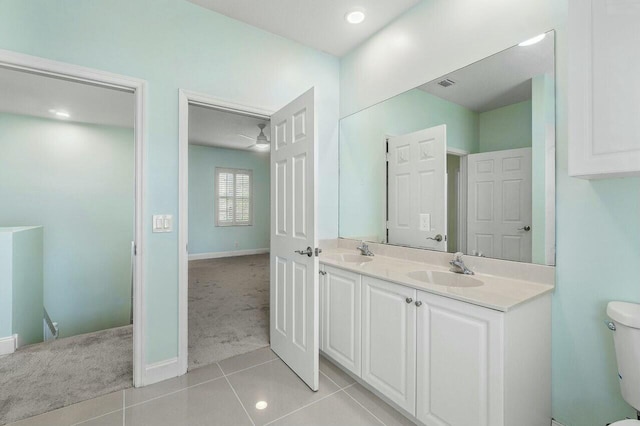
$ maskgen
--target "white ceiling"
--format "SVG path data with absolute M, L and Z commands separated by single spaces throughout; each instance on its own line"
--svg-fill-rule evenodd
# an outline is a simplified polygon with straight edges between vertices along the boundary
M 421 0 L 272 0 L 268 1 L 258 0 L 188 0 L 191 2 L 262 29 L 340 57 L 344 55 L 417 3 Z M 366 17 L 364 22 L 356 25 L 347 23 L 344 18 L 345 14 L 355 8 L 365 9 Z
M 135 116 L 134 95 L 129 92 L 112 89 L 25 72 L 8 69 L 0 67 L 0 112 L 34 116 L 77 122 L 133 128 Z M 68 119 L 63 119 L 54 115 L 50 110 L 66 111 L 71 115 Z
M 516 46 L 491 56 L 419 87 L 420 89 L 446 100 L 456 103 L 477 112 L 484 112 L 515 103 L 531 99 L 531 78 L 537 75 L 554 72 L 554 41 L 553 32 L 549 32 L 544 40 L 534 45 L 521 47 Z M 447 89 L 437 84 L 445 78 L 453 80 L 457 83 Z
M 253 147 L 255 140 L 260 131 L 258 124 L 262 123 L 266 124 L 264 131 L 267 138 L 271 139 L 270 132 L 269 120 L 262 119 L 213 109 L 200 106 L 189 105 L 189 144 L 254 151 L 260 151 Z

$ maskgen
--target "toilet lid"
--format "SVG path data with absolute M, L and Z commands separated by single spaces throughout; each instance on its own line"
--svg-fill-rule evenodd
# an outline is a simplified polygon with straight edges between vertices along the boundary
M 610 424 L 610 426 L 640 426 L 640 420 L 627 419 L 627 420 L 618 421 Z

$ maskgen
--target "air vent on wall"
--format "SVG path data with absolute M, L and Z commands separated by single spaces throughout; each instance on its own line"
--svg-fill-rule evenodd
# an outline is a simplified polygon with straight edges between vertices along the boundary
M 455 81 L 454 81 L 450 79 L 445 79 L 443 80 L 438 82 L 438 86 L 439 85 L 446 88 L 451 86 L 455 84 Z

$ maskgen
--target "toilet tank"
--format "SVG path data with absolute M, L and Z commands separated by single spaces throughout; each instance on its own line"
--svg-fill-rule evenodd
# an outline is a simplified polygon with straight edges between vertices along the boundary
M 611 319 L 615 325 L 614 338 L 615 350 L 619 376 L 619 382 L 623 397 L 627 403 L 640 412 L 640 305 L 638 304 L 623 302 L 610 302 L 607 307 L 607 314 Z

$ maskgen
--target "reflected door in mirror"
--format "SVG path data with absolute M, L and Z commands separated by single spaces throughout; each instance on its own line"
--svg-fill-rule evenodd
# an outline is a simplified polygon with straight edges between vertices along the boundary
M 446 125 L 440 125 L 412 133 L 388 138 L 388 243 L 433 249 L 446 252 L 447 248 L 446 234 L 447 226 L 446 153 Z

